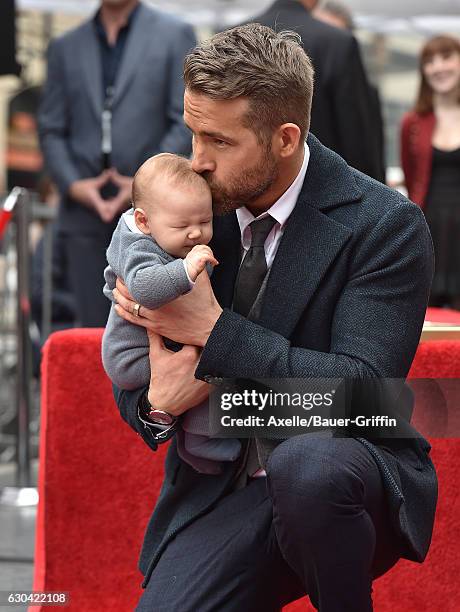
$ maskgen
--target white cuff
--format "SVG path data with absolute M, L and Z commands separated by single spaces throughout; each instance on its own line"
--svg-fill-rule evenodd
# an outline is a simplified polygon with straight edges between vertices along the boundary
M 189 282 L 190 288 L 190 290 L 194 288 L 195 282 L 191 280 L 191 279 L 188 272 L 187 265 L 185 259 L 182 259 L 186 275 Z

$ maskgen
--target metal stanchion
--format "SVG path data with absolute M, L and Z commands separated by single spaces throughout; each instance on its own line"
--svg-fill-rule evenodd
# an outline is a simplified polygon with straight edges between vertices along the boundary
M 52 309 L 52 269 L 53 235 L 53 229 L 52 224 L 48 223 L 44 227 L 43 246 L 43 273 L 42 302 L 41 336 L 44 342 L 51 333 Z
M 17 271 L 18 284 L 17 289 L 18 359 L 17 400 L 18 424 L 17 461 L 17 483 L 19 487 L 27 487 L 30 483 L 30 458 L 29 429 L 31 398 L 30 393 L 30 383 L 32 376 L 32 361 L 30 335 L 30 315 L 29 266 L 29 243 L 30 199 L 26 190 L 22 190 L 18 207 L 16 209 Z
M 41 329 L 41 336 L 43 343 L 47 339 L 51 332 L 52 314 L 52 302 L 53 276 L 52 272 L 53 266 L 53 222 L 56 216 L 56 211 L 48 206 L 34 201 L 32 206 L 33 218 L 45 222 L 43 233 L 43 255 L 42 278 L 42 306 Z
M 28 505 L 35 505 L 38 501 L 38 494 L 36 489 L 30 486 L 31 482 L 30 461 L 30 434 L 29 429 L 31 400 L 30 383 L 32 376 L 32 362 L 30 332 L 29 253 L 29 236 L 30 200 L 28 192 L 24 189 L 15 188 L 14 195 L 18 201 L 13 203 L 16 226 L 17 266 L 17 349 L 18 358 L 17 371 L 17 412 L 18 420 L 16 461 L 17 459 L 16 487 L 5 487 L 2 492 L 0 503 L 7 505 L 23 506 Z

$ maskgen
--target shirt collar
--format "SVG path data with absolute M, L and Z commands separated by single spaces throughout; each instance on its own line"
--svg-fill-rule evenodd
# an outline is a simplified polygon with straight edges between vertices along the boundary
M 134 215 L 134 210 L 132 207 L 122 214 L 122 217 L 125 223 L 129 230 L 133 233 L 139 234 L 143 234 L 143 233 L 137 226 L 135 222 Z
M 93 20 L 98 36 L 107 43 L 107 35 L 100 16 L 101 9 L 99 8 L 95 14 Z M 140 6 L 139 2 L 133 9 L 129 15 L 126 22 L 119 31 L 127 30 L 131 27 L 133 20 Z
M 279 224 L 281 228 L 283 228 L 294 208 L 301 190 L 305 177 L 308 166 L 310 155 L 310 151 L 306 141 L 304 144 L 304 156 L 302 165 L 300 170 L 293 182 L 277 201 L 265 212 L 261 214 L 258 218 L 262 218 L 268 215 L 272 216 Z M 236 212 L 241 234 L 242 235 L 247 227 L 256 217 L 245 207 L 240 207 Z

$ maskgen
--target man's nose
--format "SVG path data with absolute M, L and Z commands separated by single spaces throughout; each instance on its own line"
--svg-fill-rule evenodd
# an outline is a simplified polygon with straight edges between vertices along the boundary
M 200 174 L 206 171 L 213 172 L 215 171 L 215 163 L 210 157 L 206 155 L 204 150 L 197 146 L 194 146 L 193 155 L 191 164 L 194 171 Z

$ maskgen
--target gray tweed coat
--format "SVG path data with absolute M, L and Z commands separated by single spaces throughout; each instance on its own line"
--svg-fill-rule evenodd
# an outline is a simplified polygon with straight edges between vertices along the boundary
M 215 326 L 203 351 L 196 376 L 218 385 L 225 378 L 336 378 L 359 379 L 368 377 L 405 378 L 415 355 L 423 323 L 433 271 L 432 242 L 421 210 L 401 195 L 350 167 L 310 134 L 308 140 L 311 156 L 305 180 L 295 208 L 289 219 L 270 273 L 257 324 L 230 310 L 240 255 L 240 235 L 235 214 L 216 219 L 212 246 L 219 263 L 212 278 L 213 291 L 224 310 Z M 401 556 L 418 561 L 424 560 L 430 543 L 437 497 L 437 478 L 429 455 L 430 445 L 419 436 L 405 439 L 373 441 L 359 438 L 376 460 L 381 472 L 392 522 L 401 540 Z M 200 475 L 178 458 L 173 439 L 167 455 L 165 478 L 160 497 L 147 529 L 140 561 L 146 584 L 162 552 L 171 538 L 211 507 L 231 486 L 238 464 L 229 464 L 221 476 Z M 155 451 L 156 445 L 137 418 L 137 402 L 144 389 L 129 392 L 114 390 L 122 417 Z

